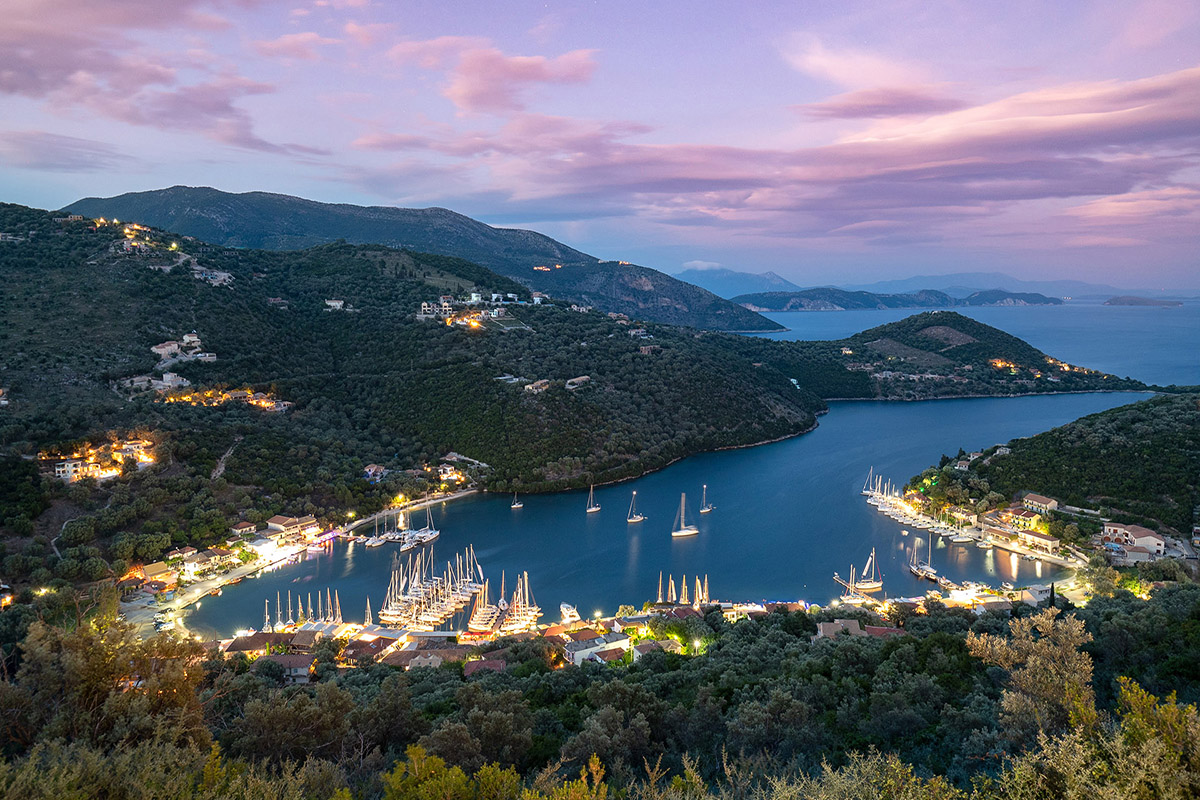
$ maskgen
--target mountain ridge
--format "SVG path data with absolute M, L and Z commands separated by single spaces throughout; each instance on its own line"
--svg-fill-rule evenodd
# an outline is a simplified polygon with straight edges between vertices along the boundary
M 955 298 L 945 292 L 931 289 L 899 294 L 884 294 L 861 291 L 849 291 L 833 287 L 821 287 L 791 292 L 771 292 L 742 295 L 732 299 L 752 310 L 763 312 L 806 311 L 835 311 L 855 309 L 916 308 L 946 308 L 980 306 L 1060 305 L 1063 300 L 1034 293 L 1016 293 L 998 289 L 978 291 L 964 298 Z
M 325 203 L 272 192 L 227 193 L 210 187 L 174 186 L 164 189 L 128 193 L 108 198 L 88 197 L 64 207 L 67 213 L 133 220 L 223 246 L 272 250 L 297 250 L 342 239 L 351 244 L 374 244 L 464 258 L 555 297 L 650 321 L 724 331 L 777 331 L 781 326 L 710 292 L 648 267 L 598 259 L 535 231 L 495 227 L 450 210 L 436 207 L 422 209 Z

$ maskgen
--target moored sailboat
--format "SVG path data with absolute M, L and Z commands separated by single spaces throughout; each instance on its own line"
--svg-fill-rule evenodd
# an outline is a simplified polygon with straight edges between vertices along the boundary
M 627 523 L 633 524 L 641 522 L 645 520 L 645 516 L 640 513 L 636 510 L 636 497 L 637 493 L 635 489 L 632 494 L 631 502 L 627 517 Z
M 513 498 L 510 507 L 512 509 L 519 509 L 523 508 L 523 502 L 518 499 L 518 495 L 514 492 Z
M 700 514 L 706 514 L 711 512 L 715 507 L 707 501 L 707 486 L 705 483 L 702 487 L 702 499 L 699 511 Z
M 599 511 L 601 507 L 595 500 L 594 495 L 594 485 L 590 485 L 588 501 L 586 509 L 586 513 L 594 513 Z
M 684 537 L 694 535 L 699 533 L 698 528 L 694 525 L 687 525 L 685 511 L 686 494 L 681 492 L 680 507 L 675 522 L 676 523 L 671 532 L 672 537 Z
M 879 591 L 883 588 L 881 574 L 879 573 L 876 552 L 874 547 L 864 567 L 859 578 L 854 584 L 854 588 L 860 591 L 869 592 Z

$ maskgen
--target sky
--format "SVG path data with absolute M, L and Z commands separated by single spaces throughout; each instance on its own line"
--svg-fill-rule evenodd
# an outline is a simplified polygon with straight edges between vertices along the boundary
M 388 0 L 6 0 L 0 47 L 0 200 L 56 209 L 77 199 L 184 184 L 287 193 L 327 202 L 450 208 L 494 225 L 536 229 L 599 257 L 632 261 L 673 273 L 692 266 L 775 272 L 800 283 L 847 283 L 962 271 L 999 270 L 1020 278 L 1073 278 L 1122 286 L 1200 289 L 1200 4 L 1186 0 L 1132 0 L 1128 2 L 760 2 L 427 2 Z

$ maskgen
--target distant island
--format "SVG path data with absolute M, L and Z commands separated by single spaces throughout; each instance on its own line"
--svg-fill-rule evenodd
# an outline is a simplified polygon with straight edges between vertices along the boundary
M 1179 307 L 1183 305 L 1181 301 L 1150 298 L 1128 295 L 1123 295 L 1110 298 L 1103 304 L 1109 306 L 1138 306 L 1161 307 Z
M 917 308 L 938 308 L 1002 306 L 1062 305 L 1062 299 L 1031 292 L 1011 292 L 1000 289 L 977 291 L 964 298 L 953 297 L 945 292 L 927 289 L 914 292 L 895 294 L 884 294 L 827 287 L 792 291 L 777 291 L 746 294 L 734 297 L 733 301 L 752 311 L 763 312 L 806 311 L 836 311 L 856 309 Z

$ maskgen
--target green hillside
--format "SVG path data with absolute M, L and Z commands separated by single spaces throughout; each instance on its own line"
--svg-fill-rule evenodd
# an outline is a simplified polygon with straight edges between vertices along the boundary
M 360 244 L 377 244 L 465 258 L 520 281 L 527 287 L 558 297 L 647 320 L 714 330 L 765 331 L 781 329 L 780 325 L 703 289 L 647 267 L 599 260 L 534 231 L 496 228 L 443 208 L 410 209 L 321 203 L 285 195 L 262 192 L 232 194 L 205 187 L 176 186 L 166 189 L 126 194 L 110 198 L 87 198 L 67 206 L 67 213 L 132 220 L 230 247 L 276 250 L 298 250 L 339 240 Z
M 1046 356 L 1013 337 L 951 312 L 918 315 L 838 342 L 786 342 L 628 320 L 557 304 L 509 304 L 504 317 L 469 327 L 416 318 L 421 303 L 450 295 L 505 293 L 530 298 L 522 285 L 468 261 L 375 245 L 328 244 L 289 252 L 225 248 L 156 230 L 80 221 L 56 222 L 50 213 L 12 205 L 0 207 L 0 230 L 21 239 L 0 246 L 4 406 L 0 442 L 6 454 L 33 458 L 41 451 L 67 453 L 126 433 L 156 442 L 156 466 L 98 486 L 38 479 L 32 461 L 5 461 L 10 476 L 0 481 L 0 525 L 16 538 L 0 552 L 8 579 L 83 578 L 134 558 L 154 558 L 172 545 L 219 542 L 234 520 L 261 520 L 278 512 L 311 513 L 331 522 L 380 509 L 401 491 L 411 496 L 439 483 L 427 469 L 452 451 L 484 463 L 471 477 L 494 491 L 545 491 L 634 477 L 696 452 L 781 438 L 811 429 L 827 398 L 908 398 L 1134 386 L 1105 375 L 1072 371 L 1055 384 L 1033 378 L 1026 369 L 994 368 L 989 357 L 1045 365 Z M 150 348 L 195 332 L 215 361 L 192 360 L 161 366 Z M 261 392 L 291 409 L 275 414 L 245 403 L 199 404 L 234 389 Z M 192 385 L 167 396 L 124 382 L 174 371 Z M 75 517 L 60 555 L 29 535 L 56 536 Z M 366 464 L 381 464 L 392 473 L 377 485 L 363 479 Z
M 1156 521 L 1187 535 L 1200 512 L 1200 394 L 1160 396 L 1141 402 L 1092 415 L 1036 436 L 1009 443 L 1010 454 L 995 457 L 978 471 L 999 491 L 1007 495 L 1023 490 L 1037 491 L 1073 505 L 1108 508 L 1116 512 Z

